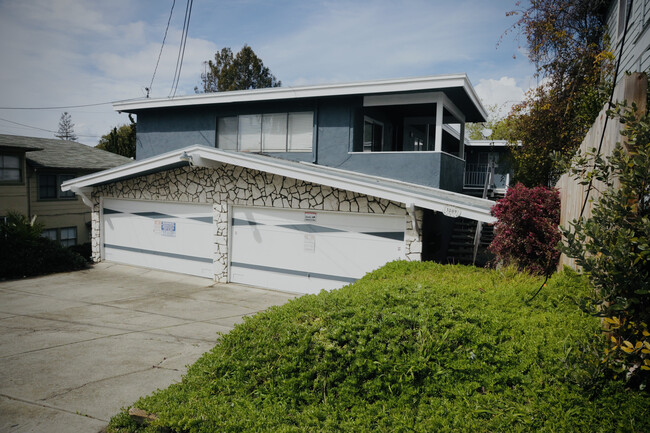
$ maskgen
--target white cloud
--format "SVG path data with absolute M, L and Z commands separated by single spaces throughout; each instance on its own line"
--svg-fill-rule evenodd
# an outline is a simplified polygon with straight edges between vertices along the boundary
M 518 85 L 516 78 L 504 76 L 497 80 L 493 79 L 481 79 L 475 89 L 485 107 L 494 107 L 496 117 L 505 117 L 509 112 L 513 105 L 520 102 L 524 99 L 525 92 L 529 89 L 530 85 Z M 530 84 L 530 79 L 526 81 Z

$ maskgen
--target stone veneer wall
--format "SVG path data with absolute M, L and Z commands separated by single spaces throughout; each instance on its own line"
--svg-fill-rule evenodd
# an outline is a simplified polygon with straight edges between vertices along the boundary
M 280 208 L 394 215 L 407 215 L 403 204 L 272 174 L 230 165 L 223 165 L 217 168 L 184 167 L 95 187 L 92 194 L 93 207 L 92 216 L 92 252 L 94 262 L 101 261 L 100 228 L 100 197 L 162 201 L 213 204 L 215 236 L 214 280 L 220 282 L 227 282 L 228 256 L 228 206 L 254 206 Z M 411 222 L 411 217 L 406 217 L 405 254 L 407 260 L 421 260 L 422 244 Z M 420 233 L 423 214 L 418 208 L 416 214 Z

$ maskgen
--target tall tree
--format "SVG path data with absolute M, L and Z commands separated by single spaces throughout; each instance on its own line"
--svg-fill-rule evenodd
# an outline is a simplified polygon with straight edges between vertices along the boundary
M 59 123 L 58 130 L 54 137 L 64 140 L 76 141 L 78 137 L 74 132 L 74 123 L 72 123 L 71 116 L 68 112 L 64 112 L 61 116 Z
M 131 124 L 125 124 L 113 128 L 109 133 L 104 135 L 100 138 L 99 143 L 96 148 L 104 150 L 134 159 L 136 155 L 136 124 L 130 114 L 129 116 Z
M 272 87 L 281 87 L 281 82 L 270 72 L 269 67 L 265 67 L 262 61 L 247 44 L 235 55 L 229 47 L 225 47 L 219 52 L 215 53 L 214 61 L 210 60 L 207 63 L 207 71 L 201 74 L 201 85 L 194 88 L 196 93 L 206 93 L 223 91 L 242 90 Z
M 528 186 L 553 184 L 559 175 L 559 165 L 551 158 L 554 153 L 570 159 L 608 98 L 613 57 L 608 50 L 608 43 L 605 31 L 605 13 L 610 2 L 606 0 L 531 0 L 528 8 L 510 11 L 508 15 L 520 17 L 514 26 L 525 35 L 530 60 L 536 64 L 538 76 L 542 78 L 543 84 L 529 92 L 523 102 L 514 106 L 507 120 L 510 125 L 511 141 L 521 140 L 523 146 L 513 148 L 515 178 Z

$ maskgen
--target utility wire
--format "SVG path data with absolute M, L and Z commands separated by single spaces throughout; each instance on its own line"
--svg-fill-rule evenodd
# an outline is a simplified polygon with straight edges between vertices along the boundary
M 612 106 L 616 84 L 616 80 L 618 76 L 619 70 L 627 33 L 629 21 L 632 14 L 633 0 L 629 0 L 629 4 L 627 1 L 627 5 L 625 25 L 621 41 L 618 58 L 616 64 L 614 75 L 614 82 L 610 93 L 610 97 L 608 103 L 608 108 Z M 600 155 L 603 144 L 609 116 L 606 116 L 604 122 L 599 144 L 596 155 L 596 159 Z M 591 191 L 593 187 L 593 176 L 589 182 L 583 204 L 581 209 L 580 216 L 581 218 L 583 216 L 589 197 Z
M 13 124 L 32 129 L 53 133 L 58 133 L 58 131 L 51 130 L 38 127 L 21 123 L 9 120 L 4 118 L 0 118 L 0 121 L 2 121 Z M 88 135 L 78 134 L 74 133 L 79 137 L 91 137 L 95 138 L 100 136 L 97 135 Z
M 62 106 L 37 107 L 0 107 L 0 110 L 54 110 L 74 108 L 79 108 L 95 106 L 108 105 L 113 103 L 112 101 L 110 102 L 106 102 L 87 104 L 78 105 Z
M 159 64 L 165 43 L 169 28 L 172 17 L 175 4 L 175 0 L 173 0 L 168 21 L 166 28 L 158 57 L 154 71 L 152 77 L 151 82 L 148 88 L 146 88 L 147 94 L 147 99 L 149 96 L 149 94 L 152 89 L 153 83 Z
M 181 39 L 181 42 L 179 46 L 179 52 L 177 58 L 176 68 L 173 80 L 172 81 L 172 88 L 170 91 L 170 97 L 173 98 L 174 97 L 179 83 L 186 44 L 189 28 L 193 0 L 187 0 L 185 15 Z

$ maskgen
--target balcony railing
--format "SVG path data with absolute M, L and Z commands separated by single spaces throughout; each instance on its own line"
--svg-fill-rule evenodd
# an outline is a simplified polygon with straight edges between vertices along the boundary
M 481 188 L 484 186 L 486 178 L 488 168 L 488 164 L 470 164 L 465 165 L 464 184 L 465 187 L 474 187 Z

